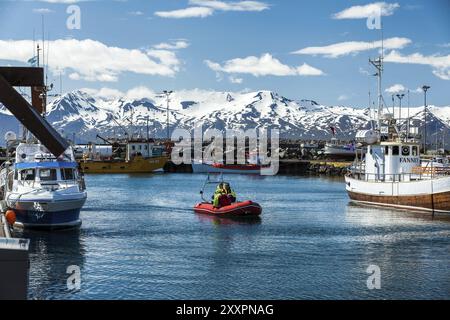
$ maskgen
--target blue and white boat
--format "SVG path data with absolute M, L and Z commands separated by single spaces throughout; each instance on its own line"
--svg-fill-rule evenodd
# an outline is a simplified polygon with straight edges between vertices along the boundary
M 0 198 L 2 197 L 7 207 L 16 213 L 16 222 L 15 226 L 29 228 L 45 228 L 50 229 L 76 227 L 81 225 L 80 212 L 88 196 L 85 190 L 84 180 L 78 169 L 78 165 L 76 161 L 71 146 L 62 155 L 57 158 L 46 149 L 41 143 L 20 143 L 16 149 L 15 161 L 4 163 L 0 172 Z

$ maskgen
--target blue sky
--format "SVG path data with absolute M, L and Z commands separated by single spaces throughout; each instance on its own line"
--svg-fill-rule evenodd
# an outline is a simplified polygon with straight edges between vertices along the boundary
M 375 72 L 369 67 L 368 58 L 377 56 L 378 48 L 371 42 L 381 40 L 381 31 L 367 29 L 365 16 L 372 1 L 302 1 L 296 0 L 274 1 L 163 0 L 93 1 L 56 0 L 28 1 L 0 0 L 0 64 L 5 65 L 24 65 L 33 53 L 33 31 L 38 39 L 42 38 L 41 18 L 45 19 L 45 37 L 50 39 L 49 60 L 49 77 L 59 92 L 59 73 L 63 73 L 63 91 L 85 88 L 99 89 L 108 88 L 102 92 L 124 93 L 137 87 L 154 91 L 191 89 L 195 88 L 228 91 L 253 90 L 272 90 L 292 99 L 313 99 L 323 104 L 336 105 L 367 106 L 369 89 L 375 97 L 375 78 L 366 74 Z M 411 89 L 411 105 L 420 105 L 424 96 L 415 90 L 423 84 L 431 85 L 429 104 L 450 105 L 450 0 L 377 2 L 382 16 L 384 36 L 390 47 L 385 51 L 387 56 L 383 84 L 385 89 L 394 86 L 393 91 Z M 69 14 L 65 12 L 70 4 L 80 7 L 81 29 L 68 29 L 66 24 Z M 390 93 L 385 93 L 385 99 L 390 102 Z

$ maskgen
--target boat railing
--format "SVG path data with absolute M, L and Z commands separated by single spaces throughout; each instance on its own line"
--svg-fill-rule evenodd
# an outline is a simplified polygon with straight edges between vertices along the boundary
M 389 174 L 377 173 L 365 173 L 358 170 L 353 170 L 348 172 L 347 176 L 357 180 L 365 181 L 384 182 L 404 182 L 422 180 L 427 180 L 440 178 L 450 176 L 450 168 L 428 168 L 424 170 L 419 167 L 415 170 L 410 173 Z
M 431 175 L 450 175 L 450 167 L 438 167 L 430 166 L 432 167 L 427 166 L 425 167 L 416 167 L 412 170 L 414 174 Z

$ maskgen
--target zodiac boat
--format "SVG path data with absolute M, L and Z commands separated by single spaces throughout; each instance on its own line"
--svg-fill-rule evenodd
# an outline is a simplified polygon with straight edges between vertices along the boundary
M 261 214 L 262 210 L 261 206 L 257 203 L 256 203 L 249 200 L 245 201 L 239 202 L 226 206 L 224 206 L 219 208 L 215 208 L 211 203 L 203 202 L 195 205 L 194 210 L 196 213 L 213 215 L 222 216 L 245 217 L 250 216 L 257 216 Z
M 201 214 L 207 214 L 222 217 L 254 217 L 259 216 L 262 212 L 262 207 L 258 203 L 248 200 L 239 202 L 235 202 L 231 204 L 226 206 L 222 206 L 218 208 L 214 207 L 212 203 L 207 201 L 204 197 L 204 191 L 206 187 L 211 184 L 217 185 L 219 183 L 224 183 L 223 174 L 221 174 L 219 179 L 215 180 L 212 180 L 209 174 L 208 174 L 205 182 L 200 192 L 203 201 L 199 203 L 194 206 L 194 212 Z

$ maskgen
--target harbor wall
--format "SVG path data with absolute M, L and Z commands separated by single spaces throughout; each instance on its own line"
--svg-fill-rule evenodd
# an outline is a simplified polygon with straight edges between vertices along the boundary
M 344 161 L 309 160 L 288 159 L 286 160 L 280 160 L 280 164 L 278 174 L 281 175 L 316 175 L 339 176 L 344 176 L 352 162 Z M 191 173 L 193 172 L 191 164 L 187 164 L 175 165 L 172 161 L 168 161 L 164 167 L 164 172 L 169 173 Z

